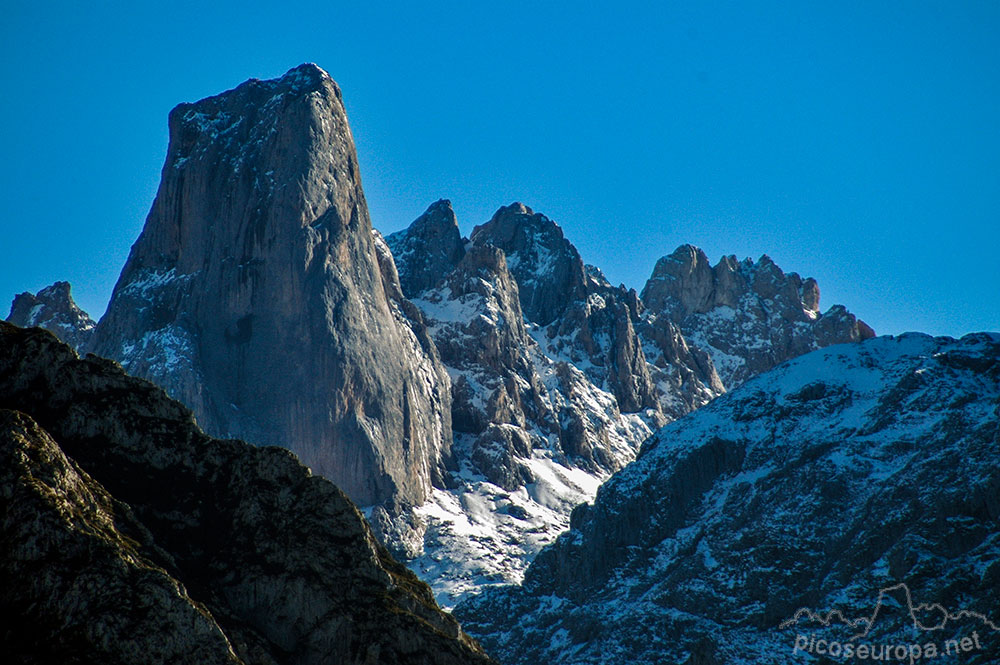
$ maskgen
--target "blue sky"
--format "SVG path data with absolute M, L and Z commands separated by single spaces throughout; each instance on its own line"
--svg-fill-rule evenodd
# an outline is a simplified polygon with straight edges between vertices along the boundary
M 233 87 L 247 78 L 271 78 L 302 62 L 315 61 L 332 74 L 344 91 L 374 225 L 386 233 L 404 227 L 437 198 L 451 198 L 465 234 L 509 201 L 520 200 L 560 223 L 587 261 L 601 267 L 613 282 L 641 288 L 656 259 L 684 242 L 701 246 L 710 257 L 770 255 L 783 269 L 818 278 L 824 308 L 841 302 L 884 334 L 915 330 L 952 336 L 1000 326 L 1000 2 L 662 3 L 289 3 L 280 8 L 250 2 L 232 3 L 43 3 L 6 1 L 0 29 L 0 146 L 0 299 L 68 278 L 80 305 L 99 316 L 154 197 L 166 147 L 169 108 Z

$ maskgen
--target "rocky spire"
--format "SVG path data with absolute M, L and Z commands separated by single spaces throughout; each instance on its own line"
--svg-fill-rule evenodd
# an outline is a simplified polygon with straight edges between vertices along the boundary
M 448 379 L 393 300 L 379 264 L 353 141 L 338 86 L 321 68 L 307 63 L 272 81 L 250 80 L 231 91 L 190 104 L 180 104 L 169 114 L 170 140 L 160 187 L 140 238 L 134 245 L 90 349 L 120 361 L 130 372 L 152 379 L 194 409 L 200 423 L 211 433 L 288 446 L 317 472 L 332 478 L 358 503 L 421 503 L 449 458 L 451 440 Z
M 586 276 L 583 263 L 577 250 L 564 236 L 561 228 L 542 214 L 537 214 L 522 203 L 516 202 L 499 209 L 487 223 L 474 228 L 469 240 L 476 245 L 491 245 L 504 250 L 512 273 L 518 281 L 521 304 L 525 317 L 530 321 L 544 326 L 554 321 L 573 300 L 584 297 Z
M 554 222 L 521 203 L 516 202 L 498 210 L 489 222 L 474 229 L 471 238 L 473 245 L 498 247 L 504 251 L 519 288 L 522 309 L 528 321 L 548 328 L 543 346 L 552 355 L 589 368 L 588 378 L 615 395 L 623 412 L 635 412 L 649 408 L 658 409 L 657 397 L 633 323 L 638 312 L 627 307 L 628 290 L 612 288 L 601 275 L 590 276 L 577 249 L 564 235 L 561 228 Z
M 15 296 L 7 321 L 21 327 L 40 327 L 48 330 L 75 349 L 80 350 L 87 345 L 94 331 L 95 323 L 90 316 L 76 305 L 71 295 L 71 285 L 64 281 L 58 281 L 35 294 L 25 292 Z
M 465 254 L 465 248 L 450 201 L 443 199 L 434 203 L 406 229 L 387 236 L 385 240 L 398 263 L 400 281 L 404 295 L 410 299 L 424 290 L 436 286 L 450 270 L 454 268 Z

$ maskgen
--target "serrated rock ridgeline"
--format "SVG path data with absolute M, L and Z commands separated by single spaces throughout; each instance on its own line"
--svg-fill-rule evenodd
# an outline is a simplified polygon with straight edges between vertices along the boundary
M 71 295 L 71 285 L 64 281 L 58 281 L 34 294 L 25 291 L 14 298 L 7 321 L 21 327 L 40 327 L 50 331 L 58 337 L 78 350 L 85 348 L 89 343 L 96 325 L 89 315 L 77 306 Z
M 815 349 L 839 343 L 854 342 L 874 337 L 874 331 L 839 304 L 823 313 L 819 309 L 820 291 L 813 278 L 802 279 L 797 273 L 785 273 L 765 254 L 756 263 L 748 259 L 739 262 L 735 256 L 725 256 L 713 267 L 702 249 L 689 245 L 683 245 L 671 254 L 659 259 L 640 296 L 652 315 L 666 318 L 675 324 L 689 341 L 709 352 L 726 388 L 732 389 L 748 379 L 785 361 Z
M 573 505 L 590 497 L 600 480 L 632 459 L 642 440 L 659 424 L 703 404 L 721 384 L 708 385 L 701 380 L 714 373 L 707 355 L 702 367 L 695 366 L 682 341 L 657 354 L 655 366 L 645 360 L 645 345 L 636 331 L 645 319 L 637 293 L 608 284 L 595 268 L 588 269 L 556 223 L 518 203 L 503 207 L 468 240 L 462 238 L 451 205 L 442 200 L 433 204 L 407 228 L 388 237 L 405 291 L 420 311 L 452 380 L 452 407 L 457 473 L 446 490 L 437 490 L 431 504 L 418 510 L 426 526 L 422 555 L 410 548 L 414 568 L 432 580 L 442 603 L 451 604 L 485 585 L 517 581 L 531 556 L 566 526 Z

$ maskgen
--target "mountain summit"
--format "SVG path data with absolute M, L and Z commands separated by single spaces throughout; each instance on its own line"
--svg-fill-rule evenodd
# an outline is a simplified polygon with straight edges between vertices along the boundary
M 7 321 L 21 327 L 40 327 L 50 331 L 58 337 L 78 350 L 85 347 L 91 339 L 96 324 L 89 315 L 77 306 L 71 295 L 71 285 L 64 281 L 58 281 L 35 294 L 24 292 L 15 296 Z
M 813 278 L 802 279 L 797 273 L 785 273 L 765 254 L 756 263 L 748 259 L 739 262 L 734 255 L 725 256 L 713 268 L 703 250 L 690 245 L 684 245 L 658 260 L 642 292 L 642 299 L 652 314 L 675 323 L 688 340 L 709 352 L 727 389 L 732 389 L 754 376 L 790 359 L 819 348 L 841 343 L 860 341 L 874 337 L 874 331 L 839 304 L 824 313 L 819 310 L 820 290 Z
M 178 106 L 169 115 L 170 140 L 160 186 L 142 233 L 134 245 L 89 350 L 120 361 L 129 372 L 155 381 L 194 410 L 200 423 L 210 434 L 287 445 L 318 473 L 328 476 L 362 505 L 421 503 L 444 471 L 451 449 L 449 382 L 430 342 L 405 315 L 398 284 L 380 269 L 352 137 L 338 86 L 321 68 L 306 63 L 273 80 L 251 80 L 226 93 Z

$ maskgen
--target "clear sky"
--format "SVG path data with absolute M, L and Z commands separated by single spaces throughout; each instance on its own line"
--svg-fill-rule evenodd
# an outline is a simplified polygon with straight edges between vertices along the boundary
M 0 295 L 4 311 L 12 295 L 67 278 L 80 305 L 99 317 L 155 194 L 167 143 L 167 113 L 173 105 L 230 89 L 249 77 L 271 78 L 304 61 L 316 62 L 332 74 L 344 92 L 374 226 L 388 233 L 405 226 L 437 198 L 451 198 L 465 234 L 504 204 L 519 200 L 557 221 L 588 262 L 600 266 L 612 281 L 641 289 L 656 259 L 684 242 L 702 246 L 714 263 L 724 254 L 756 258 L 767 252 L 783 269 L 819 280 L 823 308 L 842 302 L 882 334 L 913 330 L 952 335 L 1000 327 L 1000 2 L 930 2 L 562 3 L 266 3 L 45 3 L 5 0 L 0 24 Z

